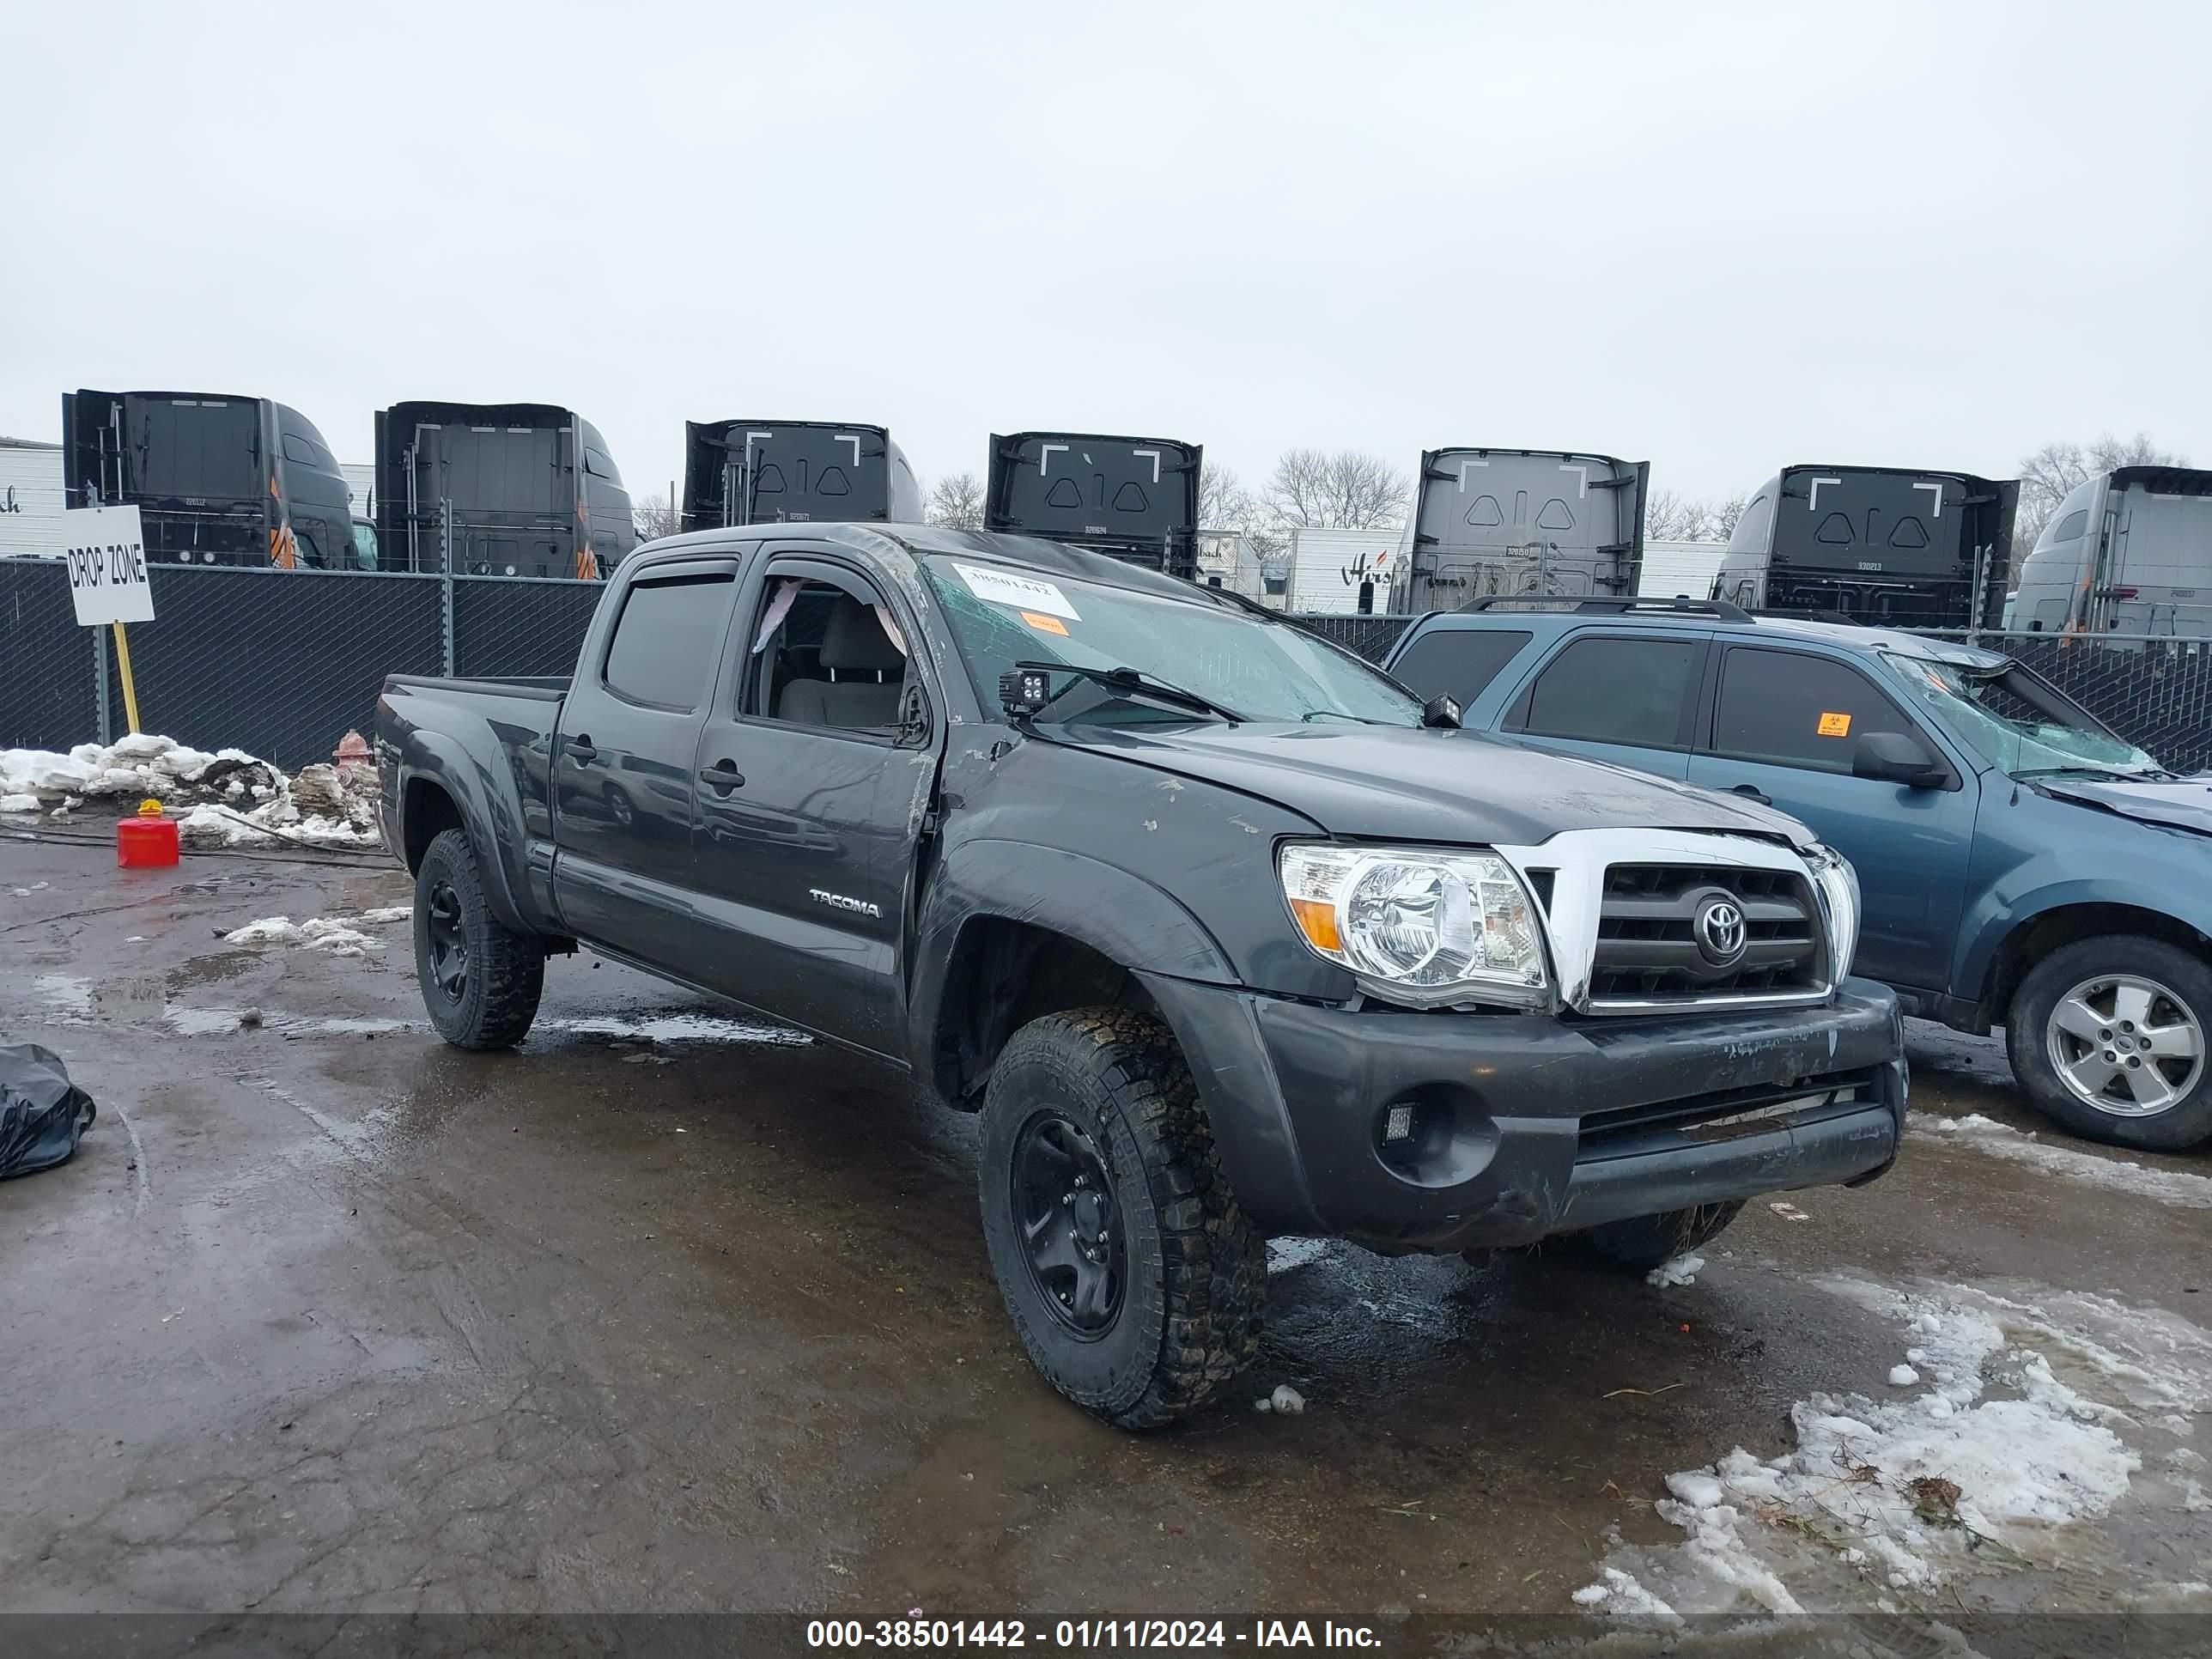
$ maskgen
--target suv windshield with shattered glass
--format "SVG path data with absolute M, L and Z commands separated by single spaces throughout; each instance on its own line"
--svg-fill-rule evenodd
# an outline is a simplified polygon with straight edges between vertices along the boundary
M 1018 662 L 1060 662 L 1095 668 L 1128 668 L 1256 721 L 1342 720 L 1410 726 L 1421 725 L 1422 704 L 1393 682 L 1350 653 L 1293 626 L 1272 621 L 1194 592 L 1188 599 L 944 556 L 921 561 L 985 702 L 995 708 L 998 680 Z M 1064 697 L 1048 718 L 1127 724 L 1184 722 L 1209 716 L 1107 691 L 1097 698 Z M 1054 679 L 1054 694 L 1068 689 L 1068 679 Z
M 2154 775 L 2162 770 L 2155 758 L 2103 728 L 2051 688 L 2014 664 L 1984 669 L 1892 653 L 1884 654 L 1893 672 L 1923 699 L 1950 729 L 1992 764 L 2014 778 L 2081 772 L 2116 775 Z

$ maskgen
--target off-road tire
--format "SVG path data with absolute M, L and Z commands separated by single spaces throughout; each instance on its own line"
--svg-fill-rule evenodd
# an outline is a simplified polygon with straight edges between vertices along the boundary
M 1583 1236 L 1590 1249 L 1606 1261 L 1624 1269 L 1644 1273 L 1705 1244 L 1730 1225 L 1744 1206 L 1741 1200 L 1685 1208 L 1601 1224 Z
M 979 1180 L 986 1249 L 1019 1338 L 1037 1370 L 1070 1401 L 1119 1427 L 1139 1430 L 1164 1424 L 1207 1404 L 1252 1361 L 1258 1346 L 1267 1292 L 1266 1244 L 1241 1211 L 1221 1170 L 1194 1082 L 1170 1032 L 1157 1018 L 1120 1007 L 1095 1007 L 1040 1018 L 1013 1034 L 993 1070 L 982 1111 Z M 1016 1149 L 1033 1119 L 1056 1115 L 1088 1135 L 1110 1180 L 1126 1265 L 1117 1311 L 1105 1332 L 1085 1340 L 1064 1327 L 1032 1267 L 1018 1213 Z
M 2212 1021 L 2212 968 L 2203 957 L 2166 941 L 2140 935 L 2111 934 L 2076 940 L 2045 956 L 2023 976 L 2014 994 L 2006 1021 L 2008 1057 L 2016 1081 L 2032 1106 L 2069 1131 L 2087 1139 L 2139 1150 L 2176 1152 L 2212 1139 L 2212 1062 L 2201 1065 L 2196 1081 L 2176 1103 L 2154 1115 L 2129 1117 L 2104 1112 L 2075 1095 L 2060 1077 L 2050 1052 L 2049 1021 L 2059 1000 L 2082 981 L 2106 973 L 2137 976 L 2159 983 L 2185 1001 L 2199 1022 Z
M 424 1005 L 433 1025 L 447 1043 L 470 1051 L 510 1048 L 524 1038 L 534 1019 L 542 994 L 545 956 L 541 940 L 507 927 L 489 911 L 475 855 L 464 831 L 452 828 L 434 838 L 417 870 L 412 922 L 416 970 Z M 434 970 L 431 915 L 434 896 L 442 885 L 458 902 L 460 931 L 466 945 L 468 971 L 459 999 L 446 995 Z

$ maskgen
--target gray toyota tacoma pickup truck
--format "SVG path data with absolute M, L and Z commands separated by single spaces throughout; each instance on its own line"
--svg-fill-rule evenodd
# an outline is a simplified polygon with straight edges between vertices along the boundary
M 547 957 L 580 944 L 898 1067 L 943 1105 L 981 1113 L 979 1196 L 989 1256 L 1022 1342 L 1051 1383 L 1083 1407 L 1130 1428 L 1170 1420 L 1222 1390 L 1255 1352 L 1270 1236 L 1338 1236 L 1382 1253 L 1480 1251 L 1571 1233 L 1619 1262 L 1645 1267 L 1716 1234 L 1754 1195 L 1878 1176 L 1898 1153 L 1907 1082 L 1892 994 L 1850 975 L 1859 901 L 1851 868 L 1790 817 L 1680 784 L 1488 740 L 1335 646 L 1236 599 L 1038 539 L 891 526 L 761 526 L 677 537 L 639 550 L 607 586 L 569 683 L 390 678 L 377 715 L 383 832 L 416 878 L 415 951 L 431 1021 L 464 1048 L 510 1048 L 531 1028 Z

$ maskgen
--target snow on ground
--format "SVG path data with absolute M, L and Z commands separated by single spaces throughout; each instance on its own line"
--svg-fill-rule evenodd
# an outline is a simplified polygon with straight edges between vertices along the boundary
M 1685 1254 L 1673 1258 L 1646 1273 L 1646 1282 L 1656 1287 L 1687 1285 L 1694 1283 L 1697 1273 L 1706 1265 L 1704 1256 L 1694 1254 Z
M 1267 1266 L 1270 1274 L 1285 1273 L 1307 1265 L 1326 1255 L 1332 1249 L 1332 1241 L 1322 1238 L 1293 1237 L 1271 1239 L 1267 1243 Z
M 224 943 L 242 946 L 276 945 L 320 950 L 332 955 L 357 957 L 384 949 L 384 941 L 361 931 L 356 923 L 378 925 L 392 923 L 409 918 L 412 912 L 405 907 L 390 907 L 370 911 L 354 918 L 314 918 L 296 923 L 283 915 L 257 920 L 221 935 Z
M 2122 1158 L 2045 1142 L 1978 1113 L 1956 1119 L 1915 1112 L 1908 1117 L 1908 1133 L 1923 1139 L 1970 1146 L 1978 1152 L 2083 1184 L 2149 1199 L 2174 1207 L 2212 1209 L 2212 1177 L 2150 1168 Z
M 239 749 L 201 751 L 158 734 L 132 734 L 111 745 L 81 744 L 66 752 L 14 749 L 0 751 L 0 812 L 43 811 L 62 820 L 88 799 L 115 801 L 126 808 L 148 797 L 188 809 L 179 819 L 179 835 L 187 846 L 275 846 L 289 842 L 336 847 L 371 846 L 377 842 L 371 807 L 375 781 L 369 769 L 312 765 L 292 775 Z
M 1612 1620 L 1667 1623 L 1684 1614 L 1803 1612 L 1917 1603 L 1956 1577 L 2069 1559 L 2068 1528 L 2106 1515 L 2120 1500 L 2180 1512 L 2203 1500 L 2197 1453 L 2172 1441 L 2195 1432 L 2191 1416 L 2212 1406 L 2212 1334 L 2163 1310 L 2137 1308 L 2092 1292 L 2037 1289 L 2014 1293 L 1933 1281 L 1903 1288 L 1842 1275 L 1814 1281 L 1820 1288 L 1893 1322 L 1908 1362 L 1888 1373 L 1898 1393 L 1879 1401 L 1857 1393 L 1815 1395 L 1791 1407 L 1795 1448 L 1765 1459 L 1739 1447 L 1705 1468 L 1674 1474 L 1655 1511 L 1686 1535 L 1674 1546 L 1618 1546 L 1574 1601 Z

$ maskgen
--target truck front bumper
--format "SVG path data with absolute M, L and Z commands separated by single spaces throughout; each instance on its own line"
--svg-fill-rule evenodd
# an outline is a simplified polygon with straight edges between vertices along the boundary
M 1443 1252 L 1530 1243 L 1551 1234 L 1697 1205 L 1875 1177 L 1894 1160 L 1901 1139 L 1907 1089 L 1901 1023 L 1893 994 L 1871 981 L 1850 980 L 1834 1001 L 1817 1008 L 1626 1019 L 1351 1011 L 1147 975 L 1145 982 L 1179 1037 L 1207 1109 L 1224 1171 L 1244 1210 L 1266 1233 L 1340 1236 L 1385 1252 Z

